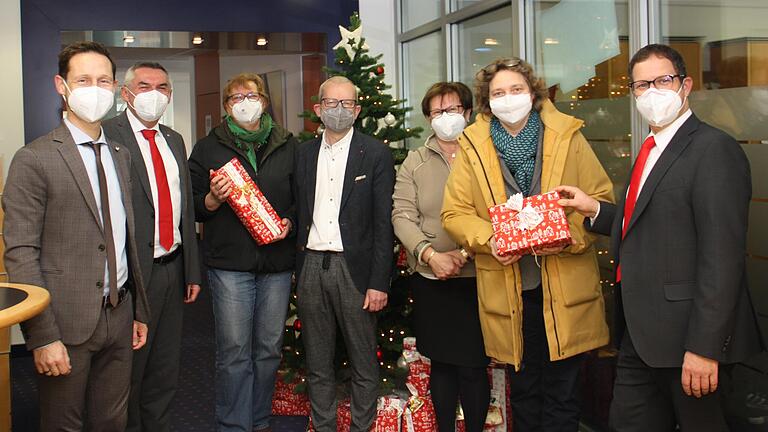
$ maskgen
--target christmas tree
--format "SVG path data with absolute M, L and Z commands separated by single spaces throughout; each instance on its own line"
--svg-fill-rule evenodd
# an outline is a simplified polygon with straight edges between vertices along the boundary
M 362 108 L 355 124 L 356 130 L 380 140 L 390 147 L 397 165 L 408 155 L 403 143 L 405 138 L 418 138 L 423 128 L 405 128 L 405 114 L 413 108 L 404 106 L 405 100 L 397 100 L 385 91 L 392 87 L 384 83 L 384 65 L 378 62 L 382 55 L 374 57 L 368 56 L 368 47 L 361 35 L 363 29 L 356 12 L 350 19 L 349 30 L 339 26 L 342 38 L 335 48 L 335 68 L 325 68 L 325 72 L 330 76 L 344 75 L 358 87 L 358 103 Z M 380 366 L 381 392 L 385 395 L 395 387 L 403 387 L 407 366 L 402 355 L 402 341 L 404 337 L 412 336 L 410 328 L 411 300 L 405 277 L 405 258 L 398 245 L 393 245 L 393 266 L 395 276 L 390 289 L 387 307 L 378 314 L 378 344 L 377 355 Z M 301 323 L 296 314 L 296 296 L 294 292 L 291 299 L 284 337 L 283 364 L 284 373 L 281 377 L 286 381 L 293 381 L 304 368 L 304 351 L 301 336 Z M 336 375 L 343 393 L 343 384 L 349 380 L 351 372 L 341 332 L 337 330 L 336 343 Z M 306 110 L 300 116 L 311 120 L 319 126 L 315 132 L 304 132 L 299 136 L 303 141 L 317 136 L 322 130 L 319 119 L 312 110 Z M 301 392 L 306 389 L 302 382 L 294 391 Z
M 403 141 L 408 138 L 418 138 L 423 129 L 419 127 L 409 128 L 405 126 L 405 116 L 412 108 L 405 105 L 406 99 L 397 100 L 386 91 L 392 87 L 384 83 L 385 71 L 384 65 L 379 62 L 382 54 L 372 57 L 368 54 L 369 48 L 361 34 L 362 28 L 358 14 L 351 15 L 349 29 L 339 26 L 341 41 L 334 47 L 335 59 L 335 68 L 323 68 L 329 76 L 345 76 L 358 87 L 358 103 L 361 107 L 361 111 L 355 123 L 356 130 L 373 137 L 390 146 L 397 165 L 408 155 Z M 322 130 L 319 117 L 311 110 L 305 110 L 299 117 L 307 118 L 319 125 L 317 130 L 300 134 L 302 141 L 317 137 Z M 317 102 L 316 97 L 312 99 Z

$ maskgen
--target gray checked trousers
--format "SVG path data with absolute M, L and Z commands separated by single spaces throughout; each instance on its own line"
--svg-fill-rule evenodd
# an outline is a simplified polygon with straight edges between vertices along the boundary
M 375 419 L 379 380 L 379 370 L 376 353 L 376 315 L 362 309 L 365 296 L 356 288 L 348 270 L 343 254 L 307 251 L 297 288 L 298 317 L 301 321 L 306 357 L 308 388 L 313 425 L 317 432 L 336 432 L 336 390 L 334 360 L 337 325 L 343 336 L 352 370 L 351 387 L 351 432 L 367 432 Z

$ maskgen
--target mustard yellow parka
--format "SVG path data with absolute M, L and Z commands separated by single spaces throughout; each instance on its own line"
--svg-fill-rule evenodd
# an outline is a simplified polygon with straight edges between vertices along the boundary
M 518 263 L 504 267 L 492 256 L 489 243 L 493 234 L 488 208 L 507 200 L 499 159 L 490 135 L 490 117 L 480 115 L 459 139 L 461 151 L 453 165 L 446 187 L 441 215 L 444 228 L 457 242 L 475 253 L 480 317 L 487 355 L 499 362 L 510 364 L 519 369 L 522 357 L 522 284 Z M 563 359 L 608 344 L 609 338 L 593 234 L 585 232 L 582 215 L 566 210 L 573 243 L 558 255 L 540 257 L 545 326 L 551 360 Z M 583 121 L 559 112 L 551 102 L 546 99 L 540 112 L 544 126 L 541 189 L 544 193 L 559 185 L 575 185 L 597 200 L 614 202 L 612 184 L 588 143 L 580 132 Z

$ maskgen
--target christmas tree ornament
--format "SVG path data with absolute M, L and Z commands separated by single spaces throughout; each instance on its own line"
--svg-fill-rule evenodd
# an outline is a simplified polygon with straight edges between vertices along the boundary
M 387 126 L 391 126 L 394 125 L 397 119 L 396 118 L 391 112 L 388 112 L 385 116 L 383 120 Z
M 302 327 L 302 325 L 300 319 L 297 318 L 294 322 L 293 325 L 293 329 L 296 331 L 301 331 Z
M 341 39 L 333 48 L 334 51 L 340 48 L 344 49 L 350 59 L 354 59 L 357 51 L 357 46 L 362 38 L 362 24 L 352 31 L 339 25 L 339 28 Z M 363 41 L 361 49 L 364 50 L 368 50 L 369 46 Z
M 383 66 L 378 66 L 376 69 L 376 75 L 380 75 L 384 74 L 385 70 Z
M 408 369 L 408 365 L 406 360 L 404 356 L 401 355 L 398 359 L 397 362 L 397 367 L 400 369 L 406 370 Z

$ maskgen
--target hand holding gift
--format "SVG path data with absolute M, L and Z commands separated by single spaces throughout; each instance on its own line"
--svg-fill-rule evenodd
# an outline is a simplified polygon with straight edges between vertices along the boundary
M 285 238 L 290 228 L 290 221 L 279 217 L 266 198 L 250 177 L 238 159 L 233 157 L 229 162 L 216 171 L 211 171 L 211 192 L 206 198 L 206 206 L 211 210 L 208 204 L 208 196 L 217 201 L 225 199 L 254 239 L 260 245 L 271 243 Z M 221 205 L 222 200 L 214 209 Z

